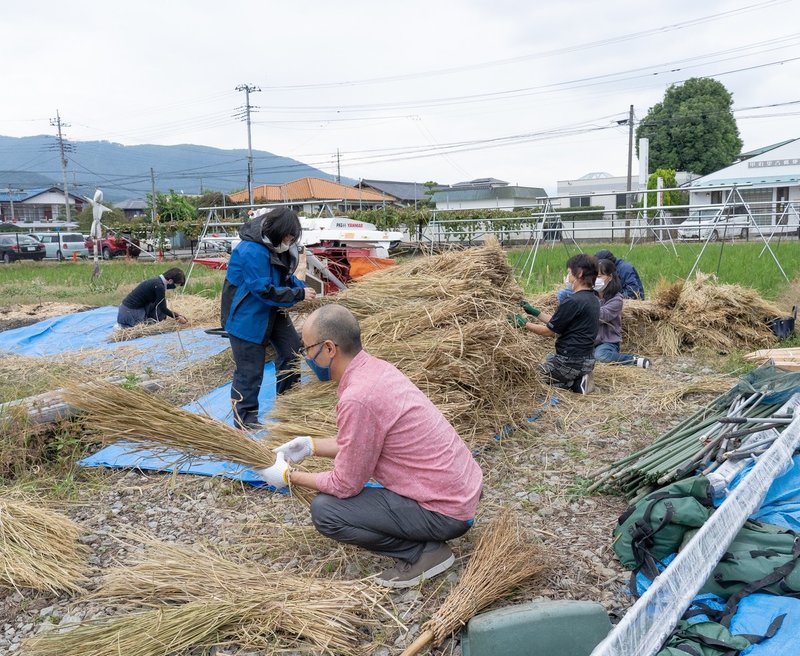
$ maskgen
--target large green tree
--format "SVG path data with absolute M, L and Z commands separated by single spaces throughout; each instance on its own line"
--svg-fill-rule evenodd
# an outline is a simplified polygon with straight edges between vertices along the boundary
M 638 138 L 649 138 L 649 173 L 661 168 L 692 172 L 702 176 L 731 164 L 741 151 L 742 144 L 736 122 L 731 110 L 732 97 L 723 84 L 710 78 L 692 78 L 679 85 L 673 85 L 668 88 L 662 101 L 651 108 L 636 130 L 638 153 Z

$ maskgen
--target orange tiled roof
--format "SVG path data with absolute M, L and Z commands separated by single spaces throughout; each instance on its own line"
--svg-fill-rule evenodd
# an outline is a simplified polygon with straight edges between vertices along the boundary
M 377 202 L 392 202 L 397 200 L 392 196 L 369 189 L 361 189 L 322 179 L 310 177 L 306 177 L 279 185 L 261 185 L 253 188 L 254 202 L 286 202 L 316 200 L 339 200 Z M 248 199 L 248 193 L 246 189 L 229 195 L 233 203 L 246 203 Z

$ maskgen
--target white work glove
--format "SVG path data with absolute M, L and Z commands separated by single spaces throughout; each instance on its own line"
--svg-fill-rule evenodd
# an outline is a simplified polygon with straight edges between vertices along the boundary
M 307 457 L 314 455 L 315 449 L 313 439 L 309 436 L 299 436 L 286 443 L 273 449 L 273 452 L 280 455 L 283 455 L 288 462 L 295 464 L 301 463 Z
M 284 488 L 288 486 L 289 466 L 282 453 L 278 453 L 275 464 L 270 467 L 254 471 L 268 484 L 278 489 Z

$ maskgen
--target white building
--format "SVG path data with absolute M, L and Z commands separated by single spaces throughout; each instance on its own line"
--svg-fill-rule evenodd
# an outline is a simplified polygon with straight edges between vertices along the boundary
M 561 180 L 557 182 L 557 199 L 553 198 L 553 204 L 562 207 L 578 208 L 583 207 L 601 207 L 608 211 L 614 211 L 627 206 L 627 197 L 630 192 L 631 197 L 630 203 L 638 202 L 638 192 L 643 189 L 639 183 L 638 172 L 631 178 L 631 192 L 627 191 L 628 176 L 614 176 L 606 172 L 591 172 L 577 179 L 567 180 Z M 676 179 L 678 184 L 683 185 L 691 179 L 690 174 L 683 172 L 677 172 Z
M 747 214 L 740 201 L 746 202 L 759 223 L 765 225 L 796 225 L 800 206 L 800 139 L 793 140 L 744 154 L 741 160 L 723 169 L 694 180 L 690 188 L 690 202 L 691 206 L 723 204 L 731 195 L 731 189 L 736 189 L 730 202 L 735 206 L 733 210 L 735 214 Z

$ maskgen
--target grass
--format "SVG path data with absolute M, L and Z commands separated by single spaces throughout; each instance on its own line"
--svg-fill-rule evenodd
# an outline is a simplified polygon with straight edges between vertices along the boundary
M 36 304 L 53 301 L 94 306 L 118 305 L 124 296 L 137 284 L 148 278 L 154 277 L 174 266 L 178 266 L 188 273 L 190 263 L 177 261 L 161 262 L 144 261 L 127 261 L 121 259 L 100 263 L 101 275 L 92 282 L 93 262 L 89 260 L 74 262 L 18 262 L 8 265 L 0 265 L 3 284 L 0 288 L 0 307 L 15 304 Z M 202 266 L 195 266 L 185 291 L 189 293 L 216 296 L 221 293 L 225 272 L 213 270 Z
M 771 256 L 766 252 L 759 258 L 764 243 L 759 240 L 745 243 L 709 244 L 697 268 L 704 272 L 718 274 L 721 282 L 741 285 L 757 289 L 765 299 L 777 299 L 788 286 Z M 603 248 L 611 250 L 615 256 L 632 262 L 639 273 L 646 292 L 653 289 L 662 277 L 671 283 L 686 278 L 699 255 L 702 243 L 676 243 L 677 258 L 671 247 L 667 248 L 658 243 L 638 244 L 631 249 L 624 243 L 604 244 L 582 243 L 583 252 L 593 253 Z M 530 248 L 515 249 L 509 252 L 509 259 L 527 293 L 533 294 L 551 290 L 563 284 L 567 258 L 581 251 L 575 243 L 565 242 L 554 247 L 542 246 L 538 252 L 533 276 L 519 275 L 529 258 Z M 800 248 L 796 239 L 772 244 L 773 250 L 787 275 L 792 279 L 800 268 Z

